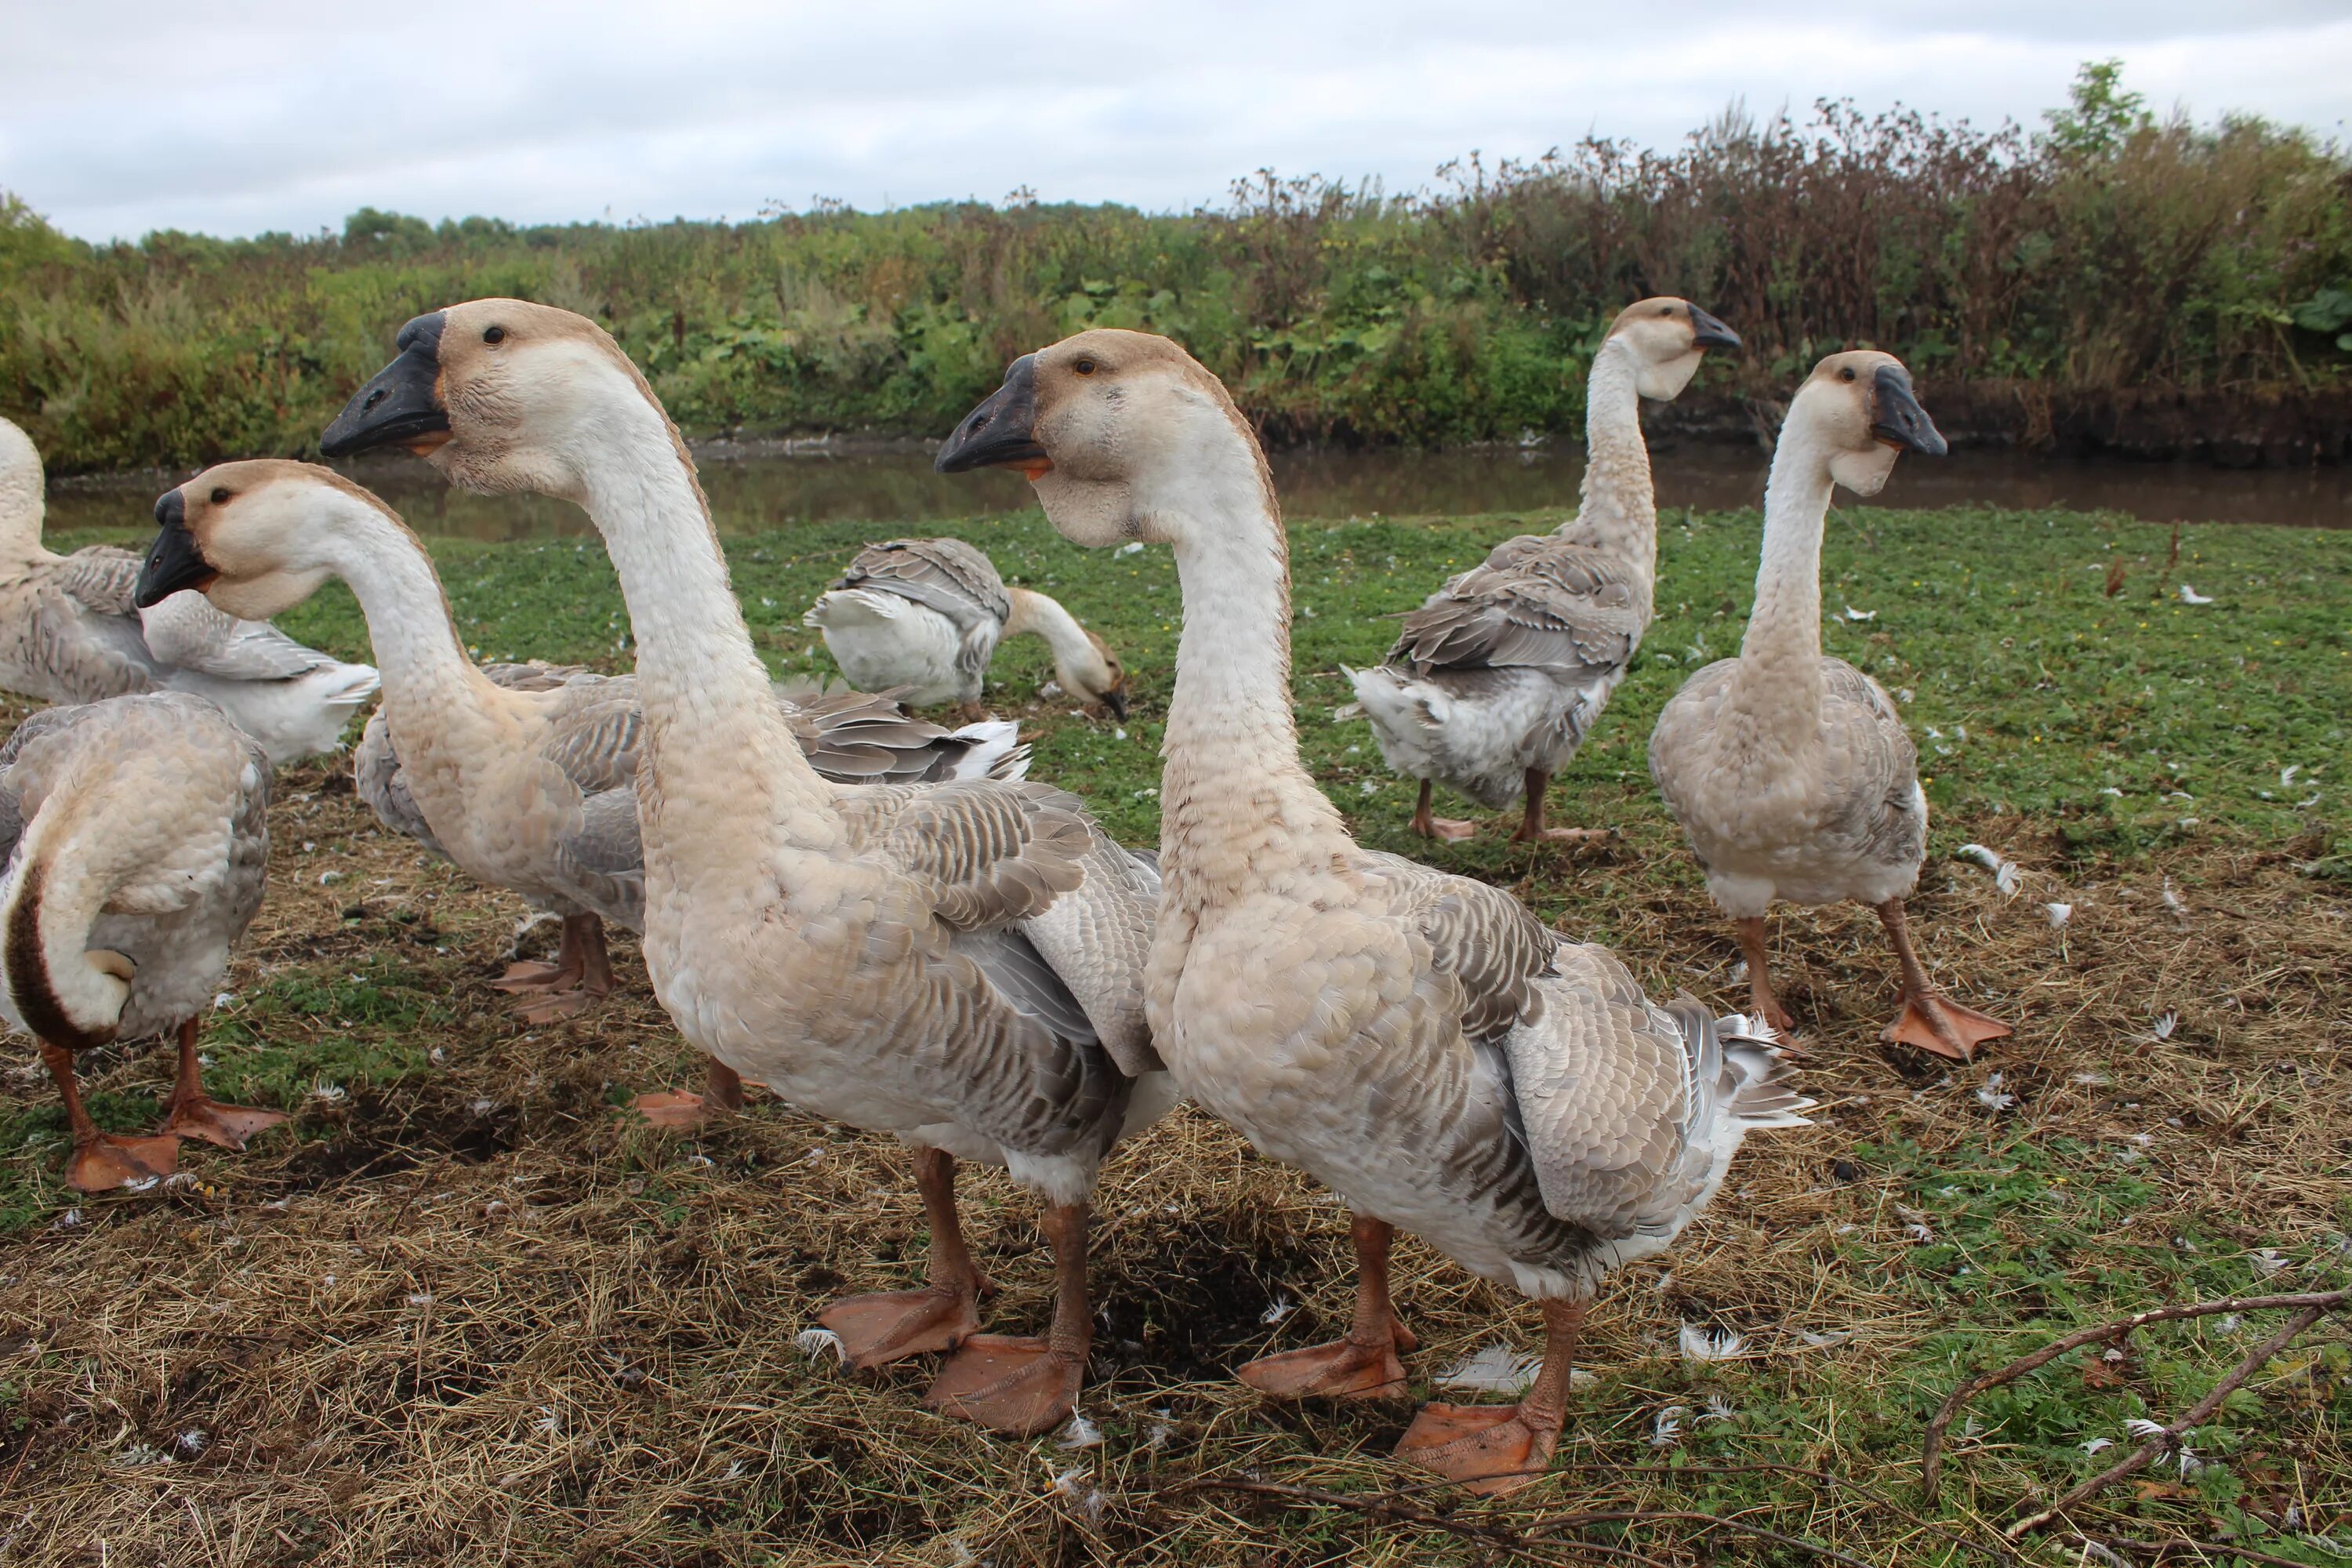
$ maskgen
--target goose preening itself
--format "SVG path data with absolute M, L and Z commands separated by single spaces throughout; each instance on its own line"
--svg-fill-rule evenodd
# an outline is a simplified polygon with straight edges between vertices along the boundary
M 1877 910 L 1899 961 L 1906 1003 L 1882 1037 L 1964 1061 L 1979 1042 L 2011 1034 L 2009 1026 L 1942 996 L 1911 948 L 1903 909 L 1926 858 L 1927 815 L 1914 745 L 1887 691 L 1849 663 L 1822 655 L 1819 552 L 1834 486 L 1875 495 L 1903 450 L 1939 457 L 1948 450 L 1899 361 L 1883 353 L 1858 350 L 1825 357 L 1790 401 L 1771 463 L 1755 605 L 1738 657 L 1717 661 L 1693 675 L 1664 709 L 1649 742 L 1651 773 L 1697 855 L 1716 903 L 1736 921 L 1756 1012 L 1778 1029 L 1791 1026 L 1769 984 L 1763 917 L 1776 900 L 1811 905 L 1854 900 Z
M 322 438 L 330 455 L 405 445 L 460 485 L 559 495 L 583 504 L 607 543 L 634 626 L 644 727 L 638 812 L 645 858 L 645 958 L 659 999 L 689 1041 L 802 1110 L 899 1137 L 912 1146 L 932 1236 L 928 1288 L 840 1300 L 823 1316 L 854 1364 L 868 1367 L 929 1351 L 951 1351 L 927 1402 L 1004 1432 L 1041 1432 L 1067 1415 L 1083 1376 L 1092 1332 L 1086 1282 L 1088 1192 L 1112 1142 L 1164 1110 L 1174 1093 L 1153 1052 L 1142 1005 L 1142 972 L 1159 894 L 1151 867 L 1112 844 L 1074 797 L 1036 784 L 979 780 L 843 789 L 814 772 L 777 705 L 734 596 L 691 459 L 643 376 L 601 329 L 577 314 L 515 300 L 480 300 L 415 319 L 400 331 L 398 358 L 356 395 Z M 1045 1201 L 1058 1286 L 1051 1330 L 1043 1340 L 975 1335 L 980 1275 L 961 1237 L 952 1186 L 956 1158 L 998 1162 Z
M 1053 598 L 1029 588 L 1006 585 L 986 553 L 959 539 L 898 539 L 863 549 L 839 581 L 804 616 L 803 624 L 820 630 L 837 664 L 851 682 L 870 690 L 887 690 L 913 704 L 976 703 L 998 644 L 1006 637 L 1037 635 L 1051 649 L 1058 683 L 1071 696 L 1124 720 L 1127 710 L 1125 670 L 1105 643 Z
M 1475 826 L 1432 816 L 1433 781 L 1444 783 L 1496 810 L 1525 795 L 1516 841 L 1583 838 L 1597 830 L 1545 826 L 1545 795 L 1550 778 L 1571 760 L 1629 668 L 1652 616 L 1656 553 L 1654 489 L 1638 409 L 1642 397 L 1670 401 L 1687 384 L 1708 349 L 1738 347 L 1738 335 L 1706 312 L 1679 299 L 1655 297 L 1621 312 L 1594 357 L 1588 389 L 1588 458 L 1578 515 L 1550 534 L 1516 537 L 1496 547 L 1481 565 L 1454 578 L 1404 619 L 1402 633 L 1381 667 L 1350 673 L 1359 700 L 1390 766 L 1421 782 L 1412 828 L 1426 837 L 1467 838 Z
M 1286 540 L 1263 452 L 1221 383 L 1170 341 L 1134 332 L 1097 329 L 1024 358 L 939 453 L 942 470 L 998 464 L 1026 469 L 1055 529 L 1083 545 L 1147 540 L 1173 545 L 1184 602 L 1180 649 L 1163 751 L 1162 904 L 1147 991 L 1154 1041 L 1186 1092 L 1245 1132 L 1261 1152 L 1305 1169 L 1349 1202 L 1360 1270 L 1354 1321 L 1342 1341 L 1253 1362 L 1240 1375 L 1277 1396 L 1401 1394 L 1405 1377 L 1396 1352 L 1412 1347 L 1391 1304 L 1385 1268 L 1392 1227 L 1410 1229 L 1483 1277 L 1513 1285 L 1543 1304 L 1548 1338 L 1541 1373 L 1517 1406 L 1424 1406 L 1398 1451 L 1444 1475 L 1500 1491 L 1541 1472 L 1563 1422 L 1570 1366 L 1586 1302 L 1606 1271 L 1665 1247 L 1712 1195 L 1748 1131 L 1799 1123 L 1805 1107 L 1767 1042 L 1685 1000 L 1657 1007 L 1608 950 L 1563 939 L 1499 889 L 1360 847 L 1300 762 L 1290 689 Z
M 511 890 L 563 919 L 561 944 L 553 964 L 518 964 L 497 984 L 528 995 L 521 1016 L 536 1024 L 572 1015 L 613 988 L 603 924 L 642 930 L 645 890 L 635 800 L 644 730 L 635 678 L 541 665 L 476 666 L 467 656 L 439 578 L 422 543 L 382 500 L 325 468 L 268 458 L 220 465 L 160 499 L 155 510 L 161 529 L 138 588 L 142 600 L 193 586 L 237 613 L 280 614 L 336 575 L 353 587 L 386 675 L 384 699 L 354 755 L 356 786 L 382 822 L 451 859 L 478 880 Z M 906 715 L 895 703 L 845 691 L 782 706 L 785 721 L 818 771 L 844 784 L 1021 773 L 1028 757 L 1009 721 L 950 731 Z M 639 1097 L 638 1108 L 656 1121 L 681 1124 L 741 1103 L 740 1082 L 714 1060 L 705 1096 L 663 1093 Z
M 173 1172 L 180 1139 L 194 1136 L 233 1150 L 284 1115 L 212 1102 L 203 1092 L 195 1020 L 212 1005 L 232 947 L 257 914 L 264 890 L 271 763 L 259 745 L 202 697 L 163 692 L 45 710 L 26 719 L 0 752 L 0 1010 L 9 1025 L 35 1037 L 67 1107 L 73 1144 L 67 1181 L 86 1193 L 152 1180 Z M 177 1031 L 178 1071 L 162 1128 L 147 1137 L 100 1133 L 82 1104 L 73 1062 L 79 1050 Z
M 269 625 L 224 615 L 198 594 L 184 592 L 144 608 L 132 603 L 139 557 L 110 546 L 91 546 L 60 557 L 43 545 L 44 479 L 38 452 L 19 426 L 0 418 L 0 687 L 50 702 L 89 702 L 131 693 L 181 689 L 209 698 L 279 763 L 339 750 L 347 722 L 377 689 L 377 672 L 370 666 L 342 663 L 297 642 Z

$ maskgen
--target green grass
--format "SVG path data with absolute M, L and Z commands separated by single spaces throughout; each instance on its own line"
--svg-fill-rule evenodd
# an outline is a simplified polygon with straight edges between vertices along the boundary
M 1937 859 L 1974 837 L 2027 861 L 2041 897 L 2096 898 L 2063 934 L 1968 868 L 1930 869 L 1917 918 L 1932 953 L 1991 986 L 2023 1028 L 1986 1064 L 1939 1080 L 1874 1051 L 1885 964 L 1866 913 L 1791 916 L 1775 934 L 1808 1036 L 1818 1128 L 1752 1142 L 1714 1215 L 1663 1264 L 1632 1269 L 1602 1295 L 1559 1476 L 1517 1510 L 1463 1512 L 1518 1529 L 1578 1507 L 1668 1506 L 1743 1517 L 1874 1562 L 1990 1563 L 1987 1529 L 2118 1457 L 2126 1419 L 2185 1411 L 2276 1319 L 2171 1324 L 2136 1335 L 2123 1363 L 2069 1355 L 1974 1405 L 1939 1504 L 1916 1499 L 1919 1426 L 1955 1383 L 2067 1331 L 2168 1300 L 2347 1283 L 2339 1126 L 2346 1078 L 2343 806 L 2352 682 L 2352 558 L 2344 534 L 2247 528 L 2170 531 L 2117 517 L 1949 510 L 1835 518 L 1824 566 L 1827 645 L 1897 691 L 1931 770 Z M 364 1416 L 319 1426 L 341 1465 L 401 1478 L 340 1514 L 268 1483 L 275 1464 L 213 1476 L 205 1503 L 319 1544 L 360 1521 L 394 1539 L 446 1487 L 449 1540 L 508 1542 L 514 1562 L 575 1561 L 592 1522 L 618 1562 L 958 1562 L 946 1536 L 999 1562 L 1492 1563 L 1491 1548 L 1329 1507 L 1163 1490 L 1197 1476 L 1255 1474 L 1360 1497 L 1393 1483 L 1394 1412 L 1264 1409 L 1213 1371 L 1343 1315 L 1348 1277 L 1333 1210 L 1219 1129 L 1173 1121 L 1118 1163 L 1105 1195 L 1096 1289 L 1139 1345 L 1087 1399 L 1111 1442 L 1089 1456 L 980 1439 L 912 1414 L 919 1371 L 869 1391 L 796 1357 L 788 1337 L 839 1284 L 899 1280 L 921 1250 L 909 1197 L 872 1142 L 766 1114 L 696 1143 L 619 1134 L 610 1107 L 625 1089 L 683 1077 L 685 1056 L 641 997 L 575 1030 L 517 1037 L 481 997 L 513 910 L 352 830 L 357 808 L 303 773 L 281 800 L 259 972 L 205 1030 L 218 1091 L 302 1111 L 243 1161 L 197 1153 L 206 1180 L 300 1194 L 318 1216 L 278 1232 L 232 1191 L 210 1212 L 75 1202 L 57 1184 L 62 1120 L 34 1079 L 0 1100 L 0 1227 L 16 1232 L 10 1276 L 136 1246 L 160 1247 L 154 1313 L 232 1277 L 167 1229 L 217 1225 L 247 1239 L 229 1262 L 303 1293 L 320 1270 L 361 1270 L 359 1236 L 446 1298 L 479 1389 L 557 1386 L 501 1415 L 491 1394 L 320 1394 Z M 1643 765 L 1648 725 L 1694 662 L 1737 647 L 1760 527 L 1745 512 L 1664 520 L 1658 623 L 1591 743 L 1555 787 L 1555 819 L 1621 827 L 1623 846 L 1594 857 L 1410 838 L 1411 788 L 1383 769 L 1340 668 L 1378 659 L 1398 613 L 1503 535 L 1556 519 L 1300 520 L 1292 525 L 1297 693 L 1308 763 L 1365 839 L 1510 884 L 1568 930 L 1622 943 L 1657 994 L 1683 984 L 1729 997 L 1727 943 Z M 1043 647 L 1009 644 L 992 675 L 992 700 L 1035 738 L 1034 775 L 1078 791 L 1126 842 L 1150 841 L 1178 605 L 1169 554 L 1076 552 L 1032 512 L 957 525 L 1013 576 L 1055 593 L 1122 653 L 1138 700 L 1123 727 L 1036 701 Z M 2292 1561 L 2337 1561 L 2277 1523 L 2287 1502 L 2342 1540 L 2352 1352 L 2326 1328 L 2271 1363 L 2197 1434 L 2208 1470 L 2117 1491 L 2094 1516 L 2118 1535 L 2250 1538 Z M 165 1352 L 85 1349 L 0 1369 L 0 1465 L 16 1431 L 106 1509 L 121 1473 L 75 1433 L 209 1420 L 223 1435 L 294 1419 L 239 1371 L 151 1415 L 138 1402 Z M 628 664 L 613 574 L 593 541 L 502 545 L 433 541 L 461 629 L 480 654 Z M 762 652 L 779 674 L 830 668 L 799 614 L 875 528 L 848 524 L 730 539 L 735 584 Z M 1524 1310 L 1408 1244 L 1400 1290 L 1426 1342 L 1415 1377 L 1498 1335 L 1529 1342 Z M 389 1306 L 220 1320 L 425 1374 L 428 1350 Z M 1009 1292 L 994 1316 L 1043 1321 L 1028 1203 L 983 1174 L 971 1182 L 976 1241 Z M 560 1397 L 580 1427 L 633 1434 L 572 1450 L 551 1490 L 503 1479 L 536 1401 Z M 341 656 L 368 652 L 351 597 L 335 586 L 280 623 Z M 1679 1321 L 1742 1329 L 1771 1354 L 1713 1367 L 1674 1356 Z M 96 1102 L 110 1125 L 142 1125 L 162 1062 L 110 1074 Z M 477 1258 L 527 1180 L 556 1190 L 521 1249 Z M 617 1390 L 599 1369 L 616 1344 L 659 1368 L 660 1401 Z M 1043 1477 L 1090 1463 L 1105 1511 L 1038 1497 Z M 1692 1562 L 1687 1526 L 1587 1537 Z M 1799 1563 L 1797 1550 L 1715 1536 L 1717 1562 Z M 41 1312 L 0 1283 L 0 1320 L 39 1322 Z M 1257 1323 L 1273 1297 L 1303 1305 L 1280 1334 Z M 1834 1494 L 1769 1465 L 1832 1471 L 1852 1485 Z M 1852 1330 L 1852 1343 L 1806 1352 L 1795 1331 Z M 2155 889 L 2175 878 L 2192 914 L 2168 917 Z M 1653 1447 L 1660 1411 L 1680 1405 L 1678 1440 Z M 646 1296 L 639 1318 L 578 1305 Z M 1996 1069 L 2018 1107 L 1978 1102 Z

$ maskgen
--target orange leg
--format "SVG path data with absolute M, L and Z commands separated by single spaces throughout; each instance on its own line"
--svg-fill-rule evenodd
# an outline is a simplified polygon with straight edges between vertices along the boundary
M 542 1025 L 578 1015 L 613 989 L 613 979 L 601 918 L 592 912 L 565 918 L 555 963 L 517 963 L 493 987 L 530 997 L 514 1010 L 527 1024 Z
M 1769 961 L 1763 918 L 1740 919 L 1736 922 L 1740 947 L 1748 965 L 1751 996 L 1750 1012 L 1775 1030 L 1785 1033 L 1794 1030 L 1793 1021 L 1776 998 L 1769 979 Z
M 43 1059 L 57 1084 L 68 1116 L 74 1149 L 67 1168 L 67 1183 L 79 1192 L 96 1193 L 173 1173 L 179 1139 L 173 1135 L 131 1136 L 101 1133 L 89 1115 L 79 1092 L 70 1049 L 43 1040 L 40 1047 Z
M 1092 1330 L 1087 1279 L 1088 1210 L 1085 1204 L 1048 1206 L 1043 1221 L 1056 1260 L 1057 1288 L 1052 1323 L 1045 1339 L 982 1334 L 968 1335 L 947 1361 L 923 1401 L 927 1406 L 1006 1435 L 1030 1436 L 1048 1431 L 1067 1418 L 1075 1405 L 1086 1370 Z
M 183 1022 L 178 1032 L 178 1067 L 174 1086 L 166 1108 L 166 1118 L 159 1132 L 180 1137 L 195 1137 L 229 1150 L 241 1152 L 251 1136 L 289 1118 L 280 1112 L 221 1104 L 204 1095 L 196 1047 L 198 1026 L 193 1017 Z
M 1414 1349 L 1415 1340 L 1394 1315 L 1387 1266 L 1394 1230 L 1388 1222 L 1360 1215 L 1352 1216 L 1351 1232 L 1359 1267 L 1357 1297 L 1349 1331 L 1340 1340 L 1256 1359 L 1238 1370 L 1237 1376 L 1249 1386 L 1274 1397 L 1392 1398 L 1406 1394 L 1405 1374 L 1397 1352 Z
M 1602 840 L 1612 836 L 1610 829 L 1551 827 L 1545 825 L 1545 800 L 1551 774 L 1544 770 L 1530 768 L 1525 773 L 1523 821 L 1513 836 L 1513 842 L 1586 842 Z
M 1547 1334 L 1543 1362 L 1536 1380 L 1517 1405 L 1509 1406 L 1455 1405 L 1433 1403 L 1423 1406 L 1399 1442 L 1397 1456 L 1487 1496 L 1513 1490 L 1543 1476 L 1563 1425 L 1571 1368 L 1585 1309 L 1582 1301 L 1550 1300 L 1543 1303 Z
M 1909 942 L 1904 901 L 1895 898 L 1876 907 L 1900 964 L 1905 999 L 1902 1014 L 1881 1033 L 1885 1043 L 1903 1043 L 1953 1060 L 1969 1061 L 1978 1043 L 2011 1035 L 2010 1026 L 1948 999 L 1935 987 Z
M 961 1234 L 954 1194 L 954 1163 L 950 1155 L 930 1148 L 915 1151 L 916 1175 L 929 1226 L 930 1248 L 927 1287 L 911 1290 L 859 1295 L 836 1301 L 821 1315 L 820 1321 L 841 1340 L 845 1362 L 860 1369 L 877 1367 L 924 1352 L 952 1350 L 979 1329 L 976 1301 L 985 1286 Z
M 745 1104 L 741 1077 L 714 1057 L 706 1058 L 706 1088 L 700 1095 L 687 1091 L 658 1091 L 637 1095 L 633 1104 L 646 1121 L 656 1125 L 688 1128 L 704 1125 L 725 1114 L 740 1111 Z
M 1412 830 L 1422 837 L 1452 841 L 1466 840 L 1475 834 L 1475 825 L 1468 821 L 1436 817 L 1432 813 L 1433 786 L 1431 780 L 1421 781 L 1416 809 L 1411 822 Z

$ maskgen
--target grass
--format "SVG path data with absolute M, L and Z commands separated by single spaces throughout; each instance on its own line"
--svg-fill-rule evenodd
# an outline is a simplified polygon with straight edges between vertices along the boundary
M 2341 1107 L 2352 1088 L 2352 958 L 2342 840 L 2352 628 L 2341 535 L 2225 528 L 2170 532 L 2116 516 L 1962 512 L 1844 514 L 1824 566 L 1829 646 L 1898 690 L 1932 766 L 1936 834 L 1914 921 L 1936 970 L 2019 1032 L 1980 1065 L 1946 1075 L 1875 1046 L 1895 997 L 1875 922 L 1855 909 L 1790 912 L 1774 921 L 1775 961 L 1803 1032 L 1818 1125 L 1752 1142 L 1717 1204 L 1666 1259 L 1626 1270 L 1601 1299 L 1557 1474 L 1504 1506 L 1405 1495 L 1475 1536 L 1361 1511 L 1411 1479 L 1387 1461 L 1403 1410 L 1267 1407 L 1225 1375 L 1242 1359 L 1325 1334 L 1347 1310 L 1344 1226 L 1325 1195 L 1202 1116 L 1174 1116 L 1114 1163 L 1100 1197 L 1100 1356 L 1082 1407 L 1108 1439 L 1092 1449 L 992 1440 L 921 1413 L 922 1367 L 863 1380 L 799 1352 L 792 1338 L 834 1293 L 907 1282 L 920 1267 L 921 1217 L 895 1148 L 761 1104 L 738 1125 L 687 1141 L 631 1128 L 615 1107 L 693 1069 L 623 943 L 624 994 L 574 1025 L 520 1029 L 482 984 L 516 947 L 518 906 L 378 832 L 333 768 L 289 770 L 273 813 L 272 892 L 205 1034 L 215 1091 L 297 1110 L 242 1158 L 188 1149 L 194 1183 L 157 1196 L 76 1200 L 58 1184 L 63 1119 L 26 1052 L 0 1092 L 0 1563 L 1242 1563 L 1822 1561 L 1757 1527 L 1875 1563 L 1998 1563 L 1997 1526 L 2101 1465 L 2080 1446 L 2184 1410 L 2273 1324 L 2210 1319 L 2143 1331 L 2117 1362 L 2072 1354 L 1975 1405 L 1936 1504 L 1916 1493 L 1920 1424 L 1955 1383 L 2071 1329 L 2173 1300 L 2350 1283 Z M 1379 658 L 1394 613 L 1525 520 L 1307 519 L 1293 523 L 1297 699 L 1309 763 L 1365 838 L 1507 884 L 1566 929 L 1616 943 L 1651 986 L 1738 1002 L 1732 943 L 1646 781 L 1641 741 L 1690 662 L 1737 645 L 1759 533 L 1750 512 L 1666 520 L 1660 619 L 1593 743 L 1555 787 L 1555 819 L 1621 828 L 1599 851 L 1421 845 L 1403 831 L 1412 792 L 1382 770 L 1339 668 Z M 2345 1542 L 2352 1345 L 2328 1322 L 2264 1367 L 2195 1437 L 2202 1472 L 2165 1465 L 2075 1513 L 2095 1534 L 2243 1543 L 2293 1562 L 2338 1562 L 2301 1531 Z M 993 700 L 1036 739 L 1035 774 L 1080 791 L 1123 840 L 1150 841 L 1177 601 L 1168 556 L 1076 552 L 1029 513 L 955 527 L 1104 632 L 1135 674 L 1137 716 L 1116 727 L 1039 700 L 1043 649 L 1013 643 L 992 675 Z M 482 654 L 627 662 L 615 586 L 594 544 L 434 542 L 462 628 Z M 779 671 L 825 668 L 798 614 L 870 530 L 848 525 L 730 538 L 736 587 Z M 1409 1242 L 1398 1270 L 1421 1378 L 1495 1339 L 1533 1343 L 1527 1308 Z M 968 1180 L 975 1246 L 1003 1287 L 992 1325 L 1041 1324 L 1049 1277 L 1027 1199 L 985 1172 Z M 161 1053 L 90 1063 L 100 1120 L 140 1126 L 169 1073 Z M 283 623 L 338 654 L 366 652 L 350 597 L 333 587 Z M 1684 1322 L 1744 1334 L 1744 1360 L 1691 1363 L 1675 1350 Z M 1646 1507 L 1723 1517 L 1595 1523 L 1537 1546 L 1547 1520 Z M 1993 845 L 2024 872 L 2017 899 L 1950 853 L 1966 839 Z M 1215 1490 L 1246 1478 L 1307 1495 Z

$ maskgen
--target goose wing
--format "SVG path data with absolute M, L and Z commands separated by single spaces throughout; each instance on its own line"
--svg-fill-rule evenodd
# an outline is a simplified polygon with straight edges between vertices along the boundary
M 842 792 L 835 803 L 856 848 L 880 856 L 921 889 L 935 918 L 953 931 L 974 931 L 1019 922 L 1044 914 L 1057 896 L 1076 890 L 1085 879 L 1087 859 L 1097 845 L 1097 831 L 1076 798 L 1040 784 L 975 780 L 908 786 L 882 785 Z
M 1421 676 L 1508 666 L 1541 668 L 1580 682 L 1628 665 L 1643 631 L 1643 605 L 1631 575 L 1614 557 L 1587 546 L 1533 537 L 1499 546 L 1486 563 L 1458 577 L 1404 618 L 1403 629 L 1385 661 Z
M 1927 814 L 1918 784 L 1916 748 L 1890 695 L 1877 682 L 1843 660 L 1823 658 L 1826 683 L 1822 713 L 1824 745 L 1842 795 L 1822 829 L 1838 845 L 1884 865 L 1919 864 L 1926 854 Z
M 953 731 L 912 715 L 890 694 L 868 694 L 844 688 L 826 690 L 812 682 L 780 683 L 775 689 L 796 741 L 817 772 L 839 784 L 935 783 L 984 770 L 984 776 L 1018 779 L 1025 771 L 1030 749 L 1017 742 L 1017 731 L 1007 722 L 975 724 Z
M 141 563 L 127 551 L 95 545 L 65 557 L 42 574 L 34 592 L 30 613 L 22 629 L 24 663 L 51 677 L 51 689 L 35 694 L 54 701 L 84 703 L 154 689 L 159 667 L 142 635 L 132 597 Z
M 895 594 L 939 612 L 957 626 L 960 641 L 956 668 L 975 679 L 984 672 L 1013 605 L 997 569 L 982 551 L 958 539 L 897 539 L 866 548 L 853 561 L 835 588 L 868 588 Z
M 244 620 L 218 609 L 201 592 L 187 590 L 173 595 L 139 616 L 147 646 L 158 660 L 182 669 L 230 680 L 271 681 L 293 679 L 338 662 L 292 638 L 268 623 Z
M 438 856 L 446 854 L 409 792 L 383 709 L 372 713 L 353 754 L 353 780 L 355 792 L 384 827 L 419 842 Z

